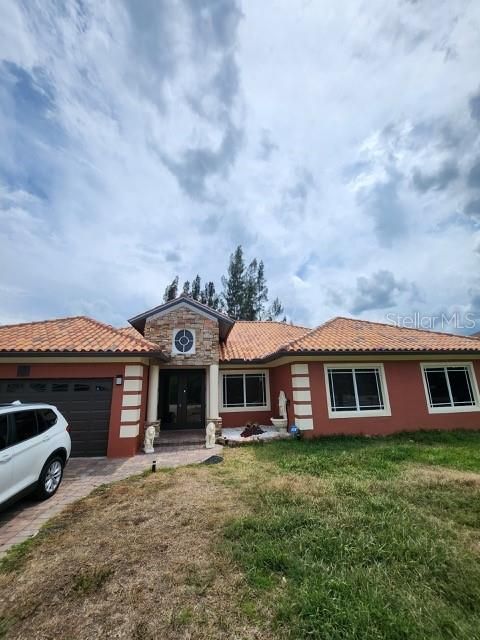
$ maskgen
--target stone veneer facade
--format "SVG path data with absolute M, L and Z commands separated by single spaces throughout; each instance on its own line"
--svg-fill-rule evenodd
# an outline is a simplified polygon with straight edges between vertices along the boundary
M 191 309 L 186 306 L 174 308 L 170 312 L 151 317 L 146 320 L 144 334 L 145 338 L 159 345 L 162 350 L 172 355 L 169 363 L 161 366 L 182 367 L 206 366 L 219 363 L 219 329 L 217 321 Z M 172 354 L 172 348 L 173 334 L 179 329 L 192 329 L 195 333 L 195 354 Z

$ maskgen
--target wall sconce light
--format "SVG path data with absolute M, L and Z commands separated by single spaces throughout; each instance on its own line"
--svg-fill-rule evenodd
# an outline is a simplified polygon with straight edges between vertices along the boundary
M 122 385 L 123 381 L 123 376 L 120 374 L 119 374 L 115 376 L 115 384 L 118 385 Z

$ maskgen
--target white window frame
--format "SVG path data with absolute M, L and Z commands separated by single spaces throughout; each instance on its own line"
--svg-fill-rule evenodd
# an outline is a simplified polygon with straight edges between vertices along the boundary
M 480 395 L 474 367 L 472 362 L 439 362 L 432 361 L 420 363 L 421 369 L 421 373 L 424 387 L 426 403 L 429 414 L 475 412 L 480 411 Z M 475 403 L 474 405 L 459 406 L 441 407 L 437 407 L 431 406 L 429 389 L 426 372 L 427 369 L 436 368 L 447 368 L 449 367 L 462 367 L 466 368 L 470 375 L 470 379 Z M 450 383 L 446 375 L 447 384 L 451 396 Z
M 180 355 L 188 357 L 188 356 L 195 355 L 196 351 L 196 334 L 195 329 L 186 326 L 184 327 L 174 327 L 172 335 L 172 355 Z M 183 352 L 177 349 L 175 343 L 175 339 L 178 332 L 183 330 L 186 330 L 191 332 L 193 336 L 193 345 L 191 349 L 187 352 Z
M 263 411 L 271 411 L 270 389 L 269 374 L 269 369 L 232 369 L 230 370 L 220 370 L 219 381 L 220 412 L 240 412 Z M 266 405 L 255 405 L 232 407 L 224 407 L 224 377 L 230 375 L 244 375 L 246 374 L 263 374 L 265 378 L 265 393 Z M 244 385 L 244 404 L 245 402 L 245 383 Z
M 327 398 L 328 415 L 331 419 L 354 418 L 367 418 L 391 416 L 391 411 L 384 367 L 382 363 L 346 363 L 338 364 L 324 363 L 324 370 L 326 394 Z M 353 370 L 366 369 L 378 369 L 384 404 L 384 408 L 380 409 L 366 410 L 362 411 L 358 409 L 350 411 L 333 411 L 331 403 L 329 380 L 329 371 L 336 369 L 349 369 Z M 356 379 L 353 375 L 354 386 L 356 395 Z

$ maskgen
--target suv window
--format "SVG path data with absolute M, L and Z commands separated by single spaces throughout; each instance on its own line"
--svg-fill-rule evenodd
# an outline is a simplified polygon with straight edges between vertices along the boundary
M 57 420 L 57 416 L 53 410 L 49 409 L 41 409 L 37 411 L 38 427 L 38 432 L 41 433 L 49 429 L 56 424 Z
M 0 450 L 4 449 L 7 447 L 8 425 L 8 420 L 7 415 L 0 415 Z
M 37 427 L 37 423 L 36 412 L 33 410 L 26 410 L 11 414 L 15 425 L 12 444 L 16 444 L 24 441 L 36 436 L 38 432 Z

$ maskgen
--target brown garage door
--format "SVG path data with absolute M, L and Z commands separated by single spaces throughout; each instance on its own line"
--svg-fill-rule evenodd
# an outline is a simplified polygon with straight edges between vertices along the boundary
M 72 456 L 106 456 L 112 391 L 112 379 L 92 379 L 18 380 L 0 380 L 0 403 L 18 400 L 22 402 L 44 402 L 56 405 L 69 423 L 72 443 Z

